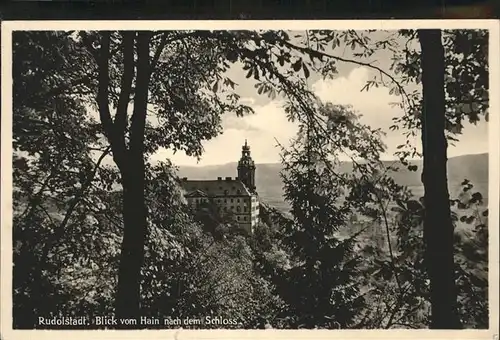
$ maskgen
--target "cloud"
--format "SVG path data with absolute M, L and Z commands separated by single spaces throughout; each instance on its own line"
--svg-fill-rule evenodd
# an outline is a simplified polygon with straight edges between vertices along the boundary
M 320 79 L 312 85 L 313 92 L 324 102 L 331 102 L 335 104 L 348 105 L 357 113 L 361 115 L 360 122 L 374 128 L 378 128 L 387 133 L 384 141 L 388 148 L 386 153 L 383 158 L 393 159 L 393 154 L 396 150 L 397 145 L 405 143 L 405 137 L 399 132 L 391 133 L 389 128 L 393 123 L 392 118 L 402 114 L 401 109 L 391 106 L 391 103 L 398 101 L 398 98 L 389 94 L 389 89 L 382 87 L 372 87 L 367 91 L 361 92 L 367 81 L 373 78 L 371 71 L 364 67 L 359 67 L 351 70 L 347 75 L 338 77 L 333 79 Z
M 252 149 L 252 155 L 257 163 L 280 162 L 280 150 L 276 146 L 276 139 L 282 144 L 287 146 L 298 130 L 296 124 L 288 122 L 282 106 L 283 102 L 277 100 L 264 102 L 260 100 L 258 96 L 247 93 L 242 99 L 244 103 L 253 107 L 255 114 L 244 117 L 239 117 L 229 114 L 223 117 L 224 134 L 204 143 L 205 152 L 199 165 L 221 164 L 239 160 L 243 140 L 247 139 Z M 388 148 L 382 158 L 389 159 L 394 159 L 394 154 L 397 150 L 397 146 L 406 142 L 406 138 L 401 131 L 390 131 L 389 127 L 394 124 L 392 118 L 403 115 L 402 109 L 392 107 L 390 103 L 396 102 L 399 98 L 389 94 L 389 90 L 384 87 L 372 88 L 368 91 L 360 91 L 369 79 L 373 78 L 373 74 L 369 69 L 361 67 L 351 69 L 349 73 L 334 79 L 318 80 L 312 84 L 312 88 L 322 101 L 338 104 L 349 105 L 358 113 L 362 115 L 361 122 L 374 128 L 379 128 L 387 133 L 384 141 Z M 465 126 L 459 142 L 454 146 L 450 146 L 448 150 L 449 157 L 472 153 L 488 152 L 488 137 L 487 124 L 481 123 L 476 126 L 470 125 Z M 171 157 L 174 163 L 181 165 L 197 165 L 196 159 L 181 154 L 173 155 L 170 151 L 162 150 L 155 158 Z M 420 149 L 421 142 L 420 137 L 416 136 L 409 141 Z
M 178 165 L 208 165 L 221 164 L 236 161 L 241 157 L 241 148 L 246 138 L 251 148 L 252 152 L 252 156 L 257 163 L 267 163 L 278 162 L 280 150 L 277 146 L 277 141 L 281 144 L 288 145 L 290 139 L 296 135 L 297 131 L 297 127 L 294 123 L 288 122 L 280 101 L 271 101 L 264 105 L 252 105 L 255 113 L 243 117 L 239 117 L 229 114 L 223 117 L 223 134 L 211 140 L 207 141 L 203 144 L 205 151 L 200 162 L 198 164 L 195 158 L 189 157 L 182 153 L 174 154 L 168 150 L 163 150 L 157 153 L 154 157 L 155 159 L 170 158 Z M 246 101 L 252 101 L 249 99 L 243 99 Z
M 367 91 L 360 91 L 368 80 L 372 79 L 374 75 L 372 71 L 365 67 L 353 68 L 347 76 L 326 80 L 322 79 L 313 84 L 313 91 L 319 96 L 322 101 L 338 104 L 351 105 L 356 112 L 362 115 L 360 121 L 373 128 L 379 128 L 386 133 L 384 141 L 387 146 L 387 151 L 382 157 L 386 159 L 393 159 L 398 145 L 406 143 L 406 137 L 400 130 L 392 131 L 388 128 L 394 123 L 392 118 L 403 116 L 403 111 L 399 108 L 393 107 L 391 103 L 398 102 L 399 98 L 389 93 L 389 89 L 385 87 L 372 87 Z M 465 124 L 463 132 L 459 137 L 460 141 L 453 145 L 449 145 L 448 153 L 450 157 L 466 154 L 488 152 L 488 125 L 483 122 L 477 125 Z M 410 143 L 416 146 L 418 151 L 422 150 L 420 136 L 410 138 Z
M 366 67 L 354 68 L 346 77 L 339 77 L 334 79 L 318 80 L 313 86 L 313 91 L 319 96 L 322 101 L 345 105 L 351 105 L 356 112 L 362 115 L 361 122 L 375 128 L 380 128 L 387 132 L 392 123 L 392 118 L 401 114 L 401 110 L 393 107 L 390 104 L 398 101 L 398 98 L 389 94 L 389 89 L 382 87 L 372 87 L 367 91 L 360 92 L 368 80 L 371 79 L 371 74 Z
M 250 132 L 259 131 L 259 129 L 249 124 L 248 121 L 239 117 L 234 116 L 223 120 L 223 129 L 226 130 L 239 130 L 243 132 Z

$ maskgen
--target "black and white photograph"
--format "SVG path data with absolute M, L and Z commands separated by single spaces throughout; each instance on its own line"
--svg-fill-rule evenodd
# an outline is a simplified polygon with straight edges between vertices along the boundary
M 488 330 L 475 338 L 492 339 L 498 328 L 498 144 L 498 98 L 490 100 L 492 72 L 499 73 L 498 26 L 489 21 L 441 23 L 432 26 L 394 25 L 381 21 L 359 26 L 284 24 L 224 27 L 214 24 L 172 27 L 158 22 L 135 27 L 135 22 L 82 24 L 60 22 L 52 29 L 48 23 L 5 24 L 2 39 L 2 290 L 2 330 L 181 330 L 185 332 L 200 330 L 327 330 L 333 332 L 349 330 Z

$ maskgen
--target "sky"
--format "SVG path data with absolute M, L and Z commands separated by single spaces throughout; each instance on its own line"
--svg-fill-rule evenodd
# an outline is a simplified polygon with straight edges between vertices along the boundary
M 241 147 L 247 139 L 252 151 L 252 156 L 256 163 L 276 163 L 280 161 L 280 153 L 276 140 L 286 147 L 297 132 L 297 126 L 287 120 L 283 108 L 283 103 L 280 99 L 272 100 L 257 94 L 252 81 L 245 78 L 245 72 L 237 66 L 228 71 L 228 76 L 238 84 L 236 91 L 241 97 L 243 102 L 253 108 L 256 113 L 243 117 L 238 117 L 234 114 L 226 114 L 223 118 L 223 134 L 203 143 L 204 153 L 200 161 L 181 152 L 174 154 L 168 150 L 161 150 L 152 157 L 157 160 L 169 158 L 177 165 L 201 166 L 223 164 L 237 161 L 241 153 Z M 366 81 L 373 78 L 373 70 L 353 64 L 339 64 L 337 78 L 324 80 L 317 75 L 311 75 L 309 86 L 322 101 L 350 105 L 362 116 L 361 122 L 375 128 L 380 128 L 387 134 L 383 139 L 388 148 L 382 158 L 392 159 L 397 146 L 404 143 L 406 138 L 401 131 L 390 131 L 389 127 L 392 123 L 392 118 L 403 115 L 401 109 L 393 108 L 389 103 L 397 101 L 397 97 L 389 94 L 389 89 L 381 87 L 360 92 Z M 488 152 L 488 125 L 484 121 L 476 125 L 467 124 L 464 128 L 459 142 L 448 148 L 448 157 Z M 377 65 L 384 69 L 388 69 L 390 60 L 388 54 L 375 56 Z M 336 54 L 344 56 L 349 53 L 346 49 Z M 416 146 L 421 144 L 417 136 L 414 142 Z

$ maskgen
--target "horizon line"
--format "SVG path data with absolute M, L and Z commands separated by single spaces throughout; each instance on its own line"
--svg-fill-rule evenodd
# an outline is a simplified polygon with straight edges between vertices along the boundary
M 172 162 L 174 166 L 181 167 L 200 167 L 217 166 L 221 166 L 233 164 L 237 163 L 237 161 L 230 161 L 232 162 L 219 163 L 207 164 L 201 165 L 203 164 L 180 164 Z M 448 160 L 461 157 L 472 156 L 477 156 L 482 155 L 489 154 L 489 152 L 480 152 L 474 153 L 465 154 L 449 157 L 447 158 Z M 278 161 L 276 162 L 255 162 L 256 165 L 267 165 L 282 164 Z M 380 161 L 393 161 L 397 162 L 401 160 L 395 158 L 381 158 Z M 408 159 L 409 162 L 414 161 L 421 161 L 424 159 L 420 157 L 421 158 L 414 158 Z M 351 160 L 347 161 L 340 161 L 343 162 L 351 162 Z

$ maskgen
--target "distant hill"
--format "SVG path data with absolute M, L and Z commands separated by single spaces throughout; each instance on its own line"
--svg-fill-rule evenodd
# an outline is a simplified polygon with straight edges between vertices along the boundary
M 469 179 L 474 185 L 476 190 L 481 192 L 484 197 L 488 198 L 488 153 L 467 155 L 450 158 L 448 161 L 448 176 L 450 195 L 455 198 L 460 189 L 460 183 L 465 179 Z M 268 163 L 264 164 L 257 164 L 256 175 L 256 184 L 259 194 L 265 202 L 280 209 L 286 209 L 287 205 L 283 199 L 282 183 L 279 173 L 283 167 L 280 163 Z M 194 179 L 215 179 L 218 177 L 237 177 L 237 162 L 218 165 L 197 167 L 191 166 L 183 166 L 179 167 L 179 176 Z M 411 163 L 418 166 L 418 172 L 412 172 L 403 167 L 397 172 L 389 172 L 398 184 L 405 185 L 412 189 L 415 194 L 419 196 L 423 194 L 423 189 L 420 177 L 422 166 L 422 160 L 411 161 Z M 341 171 L 349 171 L 352 167 L 352 163 L 346 162 L 341 165 Z M 393 165 L 392 161 L 385 161 L 386 166 Z

